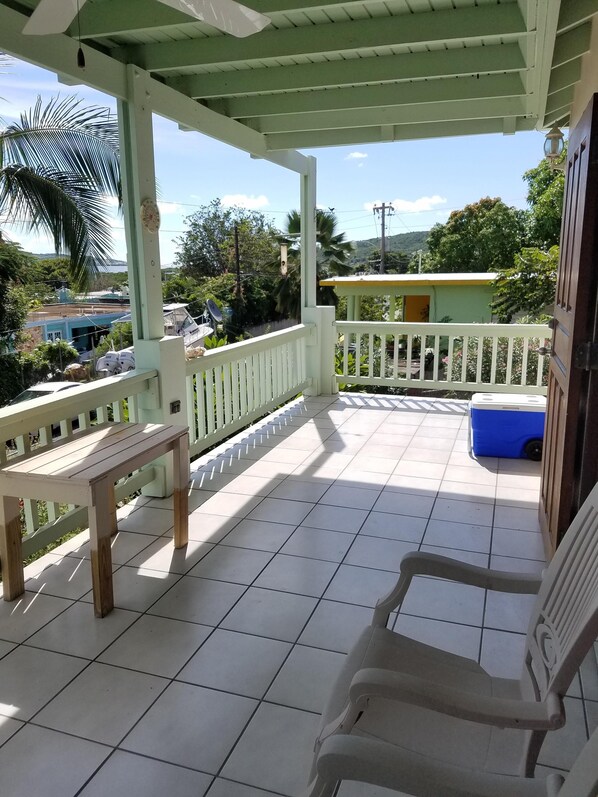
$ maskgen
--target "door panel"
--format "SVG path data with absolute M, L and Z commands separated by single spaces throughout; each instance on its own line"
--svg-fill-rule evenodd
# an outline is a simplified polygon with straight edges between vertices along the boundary
M 579 507 L 598 478 L 598 372 L 575 367 L 575 352 L 579 345 L 597 341 L 598 294 L 598 95 L 595 95 L 575 129 L 570 132 L 559 266 L 554 313 L 554 330 L 548 382 L 548 404 L 544 448 L 540 508 L 540 521 L 551 551 L 555 549 Z

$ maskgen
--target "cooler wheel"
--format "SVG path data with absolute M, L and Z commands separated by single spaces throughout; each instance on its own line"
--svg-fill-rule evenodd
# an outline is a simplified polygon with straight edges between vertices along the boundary
M 531 460 L 536 461 L 541 461 L 542 457 L 543 443 L 543 439 L 534 439 L 527 442 L 524 448 L 524 452 L 527 457 Z

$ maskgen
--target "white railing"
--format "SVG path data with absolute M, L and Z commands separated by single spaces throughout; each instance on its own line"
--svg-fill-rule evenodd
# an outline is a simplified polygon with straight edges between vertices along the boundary
M 548 362 L 547 358 L 552 332 L 546 325 L 398 323 L 374 322 L 336 322 L 338 334 L 336 379 L 338 384 L 380 386 L 459 391 L 482 391 L 539 394 L 546 394 Z
M 139 419 L 139 403 L 141 395 L 155 388 L 157 380 L 157 370 L 134 372 L 97 381 L 81 387 L 60 392 L 49 398 L 36 399 L 0 409 L 0 465 L 5 464 L 13 458 L 40 447 L 48 446 L 62 439 L 68 439 L 95 424 L 110 421 L 133 422 Z M 87 509 L 68 505 L 24 499 L 23 504 L 23 519 L 25 534 L 23 540 L 23 554 L 27 557 L 74 529 L 87 525 Z M 132 493 L 155 478 L 154 468 L 148 467 L 118 484 L 116 490 L 117 499 Z
M 306 341 L 310 334 L 311 326 L 299 324 L 288 329 L 220 348 L 209 350 L 202 356 L 187 362 L 187 396 L 191 454 L 196 455 L 249 424 L 299 393 L 307 386 L 306 367 Z

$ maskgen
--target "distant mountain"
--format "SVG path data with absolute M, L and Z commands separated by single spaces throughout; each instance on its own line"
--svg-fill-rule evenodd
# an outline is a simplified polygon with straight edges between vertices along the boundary
M 111 259 L 108 266 L 105 270 L 109 272 L 127 272 L 127 262 L 118 260 Z M 42 260 L 51 259 L 57 259 L 57 255 L 53 252 L 51 253 L 28 253 L 31 257 Z
M 410 255 L 419 250 L 427 251 L 427 242 L 429 231 L 416 231 L 387 236 L 387 251 L 403 252 Z M 364 240 L 354 241 L 355 250 L 350 256 L 347 261 L 349 265 L 355 266 L 364 264 L 373 252 L 380 249 L 380 238 L 372 238 Z

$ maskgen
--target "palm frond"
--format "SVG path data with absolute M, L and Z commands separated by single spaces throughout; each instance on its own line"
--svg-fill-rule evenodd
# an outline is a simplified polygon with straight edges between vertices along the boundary
M 110 228 L 105 211 L 105 202 L 88 180 L 79 176 L 50 169 L 35 169 L 17 165 L 3 168 L 0 173 L 0 206 L 13 221 L 32 231 L 43 231 L 52 237 L 56 252 L 70 256 L 73 279 L 80 288 L 86 287 L 91 276 L 97 273 L 98 269 L 106 264 L 111 254 L 111 241 Z
M 108 109 L 95 106 L 85 106 L 76 96 L 58 97 L 52 99 L 44 105 L 40 96 L 30 111 L 22 113 L 19 121 L 10 125 L 0 132 L 0 167 L 5 163 L 19 163 L 34 169 L 43 168 L 65 173 L 70 172 L 87 177 L 98 192 L 121 198 L 121 192 L 118 150 L 118 128 L 114 118 Z

